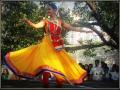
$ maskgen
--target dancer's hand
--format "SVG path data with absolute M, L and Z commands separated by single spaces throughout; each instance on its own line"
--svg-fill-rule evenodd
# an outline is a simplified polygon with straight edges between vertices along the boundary
M 43 20 L 38 23 L 34 23 L 29 20 L 25 18 L 22 18 L 24 19 L 20 19 L 24 22 L 25 22 L 29 25 L 35 28 L 40 28 L 44 27 L 45 23 L 44 20 Z
M 28 22 L 28 19 L 24 18 L 25 19 L 21 19 L 21 21 Z

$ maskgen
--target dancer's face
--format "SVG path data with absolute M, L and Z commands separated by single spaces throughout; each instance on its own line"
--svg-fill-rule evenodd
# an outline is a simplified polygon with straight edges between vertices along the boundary
M 52 15 L 56 14 L 56 10 L 49 6 L 48 9 L 47 14 L 48 12 L 48 16 L 52 16 Z

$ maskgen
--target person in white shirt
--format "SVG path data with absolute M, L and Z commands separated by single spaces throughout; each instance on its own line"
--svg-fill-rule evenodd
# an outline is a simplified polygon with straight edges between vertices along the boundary
M 119 79 L 119 69 L 118 71 L 119 68 L 115 63 L 112 67 L 112 69 L 110 73 L 111 79 L 115 81 L 118 81 Z
M 101 62 L 99 60 L 95 60 L 95 66 L 91 69 L 90 74 L 91 76 L 92 74 L 92 79 L 97 81 L 101 81 L 103 78 L 104 71 L 103 70 L 100 66 L 99 63 Z

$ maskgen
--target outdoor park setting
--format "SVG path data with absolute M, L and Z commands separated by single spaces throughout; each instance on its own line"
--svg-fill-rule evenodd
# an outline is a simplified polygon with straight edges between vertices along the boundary
M 1 87 L 4 88 L 64 88 L 90 88 L 88 89 L 97 88 L 119 88 L 119 1 L 66 1 L 63 0 L 59 1 L 1 1 L 1 62 Z

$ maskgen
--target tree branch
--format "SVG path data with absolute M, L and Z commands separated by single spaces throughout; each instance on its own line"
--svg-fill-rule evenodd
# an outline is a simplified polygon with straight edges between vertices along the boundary
M 96 22 L 91 22 L 93 23 L 87 22 L 76 21 L 72 24 L 74 25 L 78 24 L 81 25 L 85 26 L 84 25 L 86 26 L 89 25 L 98 25 L 98 23 Z
M 100 38 L 106 45 L 116 48 L 117 48 L 119 47 L 115 45 L 117 44 L 113 43 L 115 42 L 111 40 L 109 41 L 107 41 L 104 37 L 104 35 L 93 27 L 91 27 L 93 26 L 88 24 L 80 25 L 76 24 L 78 25 L 75 26 L 86 27 L 94 31 Z M 111 37 L 109 34 L 107 35 Z
M 89 45 L 77 46 L 69 47 L 71 46 L 65 46 L 65 49 L 68 50 L 79 50 L 89 48 L 94 48 L 101 47 L 105 45 L 106 44 L 102 43 L 98 45 L 91 44 L 93 45 Z
M 90 8 L 92 10 L 92 14 L 93 16 L 97 21 L 99 26 L 101 26 L 106 33 L 110 36 L 112 40 L 106 43 L 106 44 L 111 46 L 117 49 L 119 48 L 119 42 L 117 41 L 120 39 L 115 36 L 117 35 L 114 35 L 112 31 L 114 31 L 110 29 L 107 25 L 103 24 L 103 22 L 101 22 L 102 15 L 101 17 L 100 13 L 97 11 L 96 7 L 97 8 L 95 5 L 95 2 L 93 1 L 94 2 L 90 1 L 86 1 L 86 3 Z M 114 26 L 113 25 L 113 27 L 114 27 Z

